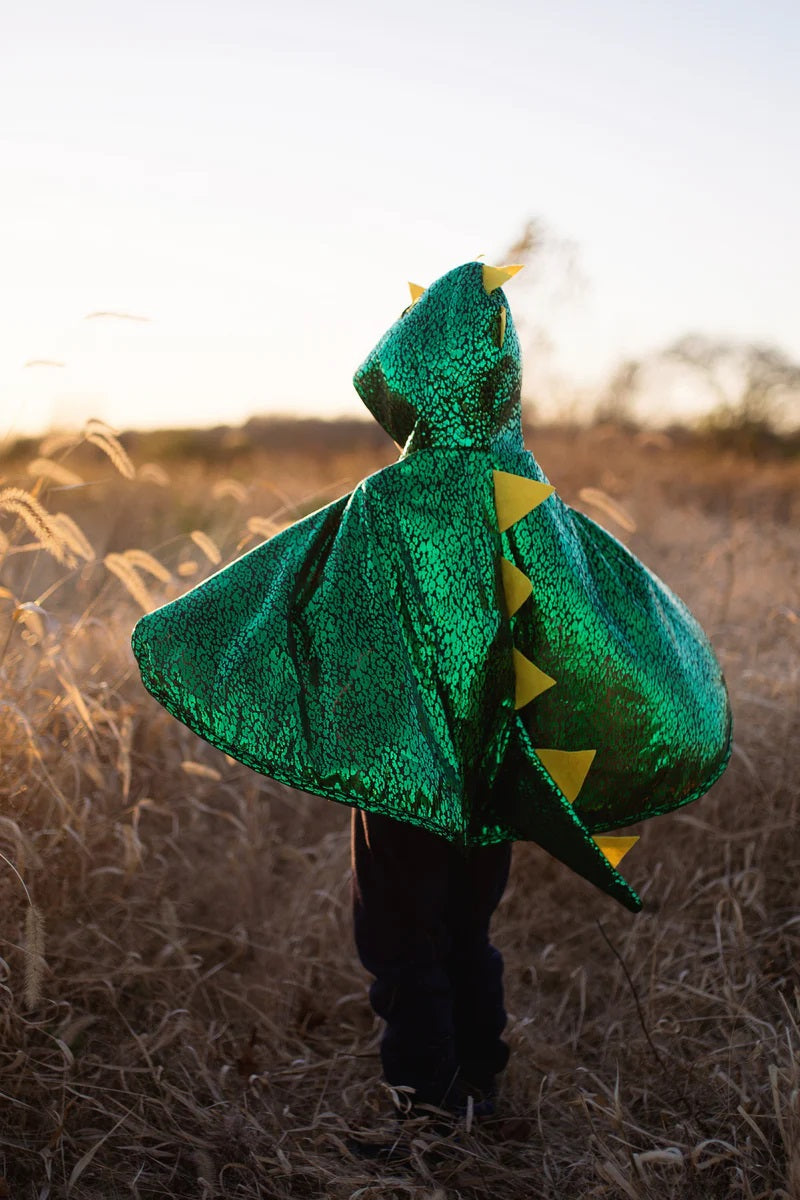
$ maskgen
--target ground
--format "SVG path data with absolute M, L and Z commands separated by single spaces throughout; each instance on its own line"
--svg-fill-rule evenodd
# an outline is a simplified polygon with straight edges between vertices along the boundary
M 389 441 L 304 431 L 283 440 L 221 432 L 205 444 L 115 438 L 95 425 L 93 445 L 49 444 L 7 454 L 0 469 L 0 942 L 0 1197 L 328 1197 L 332 1200 L 572 1197 L 794 1200 L 800 1193 L 800 1088 L 798 776 L 800 597 L 800 465 L 796 459 L 762 459 L 692 438 L 613 430 L 530 430 L 527 439 L 559 493 L 620 536 L 687 601 L 712 637 L 732 689 L 737 741 L 729 770 L 705 800 L 645 825 L 624 869 L 646 904 L 633 917 L 530 844 L 516 846 L 511 882 L 495 921 L 495 940 L 505 953 L 511 1054 L 495 1119 L 444 1127 L 433 1116 L 400 1123 L 379 1077 L 378 1036 L 349 929 L 348 810 L 261 778 L 206 746 L 171 718 L 142 690 L 129 649 L 129 631 L 141 608 L 161 602 L 298 516 L 328 502 L 395 456 Z M 356 1149 L 357 1139 L 377 1142 L 374 1158 Z

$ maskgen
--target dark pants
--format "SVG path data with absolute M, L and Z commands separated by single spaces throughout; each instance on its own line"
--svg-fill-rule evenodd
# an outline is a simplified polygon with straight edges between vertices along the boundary
M 362 964 L 376 978 L 369 992 L 374 1011 L 386 1021 L 381 1050 L 384 1075 L 389 1084 L 415 1087 L 417 1100 L 437 1104 L 446 1102 L 467 1088 L 491 1093 L 495 1074 L 505 1067 L 509 1050 L 500 1037 L 506 1023 L 502 982 L 503 965 L 500 953 L 489 943 L 489 923 L 508 880 L 512 845 L 508 843 L 464 851 L 425 830 L 381 816 L 354 809 L 352 827 L 353 898 L 355 941 Z

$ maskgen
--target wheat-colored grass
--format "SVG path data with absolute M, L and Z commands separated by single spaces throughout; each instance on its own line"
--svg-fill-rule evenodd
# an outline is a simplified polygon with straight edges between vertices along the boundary
M 76 486 L 82 484 L 82 477 L 62 464 L 46 457 L 38 457 L 27 464 L 27 474 L 35 478 L 45 479 L 62 486 Z
M 209 748 L 163 712 L 141 689 L 129 648 L 129 632 L 142 608 L 168 600 L 207 571 L 267 533 L 332 498 L 393 457 L 391 452 L 326 454 L 324 445 L 234 458 L 213 468 L 185 459 L 139 471 L 105 426 L 88 434 L 37 448 L 86 482 L 57 492 L 71 531 L 23 486 L 25 464 L 4 480 L 6 549 L 0 582 L 0 1192 L 15 1197 L 193 1197 L 463 1200 L 591 1197 L 636 1200 L 793 1200 L 800 1195 L 800 1011 L 798 1007 L 800 733 L 800 472 L 795 462 L 766 464 L 663 438 L 644 440 L 607 430 L 540 433 L 530 441 L 564 499 L 590 505 L 685 597 L 710 632 L 729 676 L 737 721 L 737 747 L 727 775 L 703 802 L 647 824 L 625 868 L 646 901 L 643 915 L 627 914 L 530 845 L 516 846 L 512 877 L 494 929 L 506 957 L 511 1057 L 496 1119 L 448 1130 L 426 1117 L 398 1124 L 379 1078 L 378 1035 L 349 930 L 348 811 L 273 783 Z M 354 1136 L 397 1147 L 392 1158 L 371 1160 L 353 1151 Z M 62 546 L 62 560 L 42 549 L 13 554 L 31 532 L 40 547 Z
M 49 553 L 60 563 L 64 564 L 70 562 L 65 537 L 43 505 L 34 495 L 22 488 L 11 486 L 0 490 L 0 513 L 14 515 L 37 540 L 32 547 L 26 546 L 24 548 L 42 549 Z M 11 553 L 11 540 L 7 531 L 5 554 Z

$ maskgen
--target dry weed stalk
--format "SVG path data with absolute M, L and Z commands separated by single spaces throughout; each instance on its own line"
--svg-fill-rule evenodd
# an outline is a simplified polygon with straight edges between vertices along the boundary
M 29 492 L 17 487 L 8 487 L 0 490 L 0 512 L 12 513 L 19 518 L 36 538 L 38 546 L 45 550 L 61 563 L 66 564 L 70 562 L 67 544 L 63 535 L 41 502 Z
M 87 442 L 99 448 L 109 459 L 120 474 L 127 479 L 134 479 L 136 471 L 130 458 L 113 430 L 102 422 L 92 420 L 87 423 L 84 432 L 84 437 Z
M 67 487 L 80 485 L 84 482 L 81 476 L 60 464 L 46 457 L 37 457 L 27 465 L 27 473 L 31 476 L 43 479 Z
M 106 555 L 103 561 L 106 568 L 120 580 L 125 588 L 140 607 L 144 613 L 155 607 L 155 603 L 151 595 L 136 568 L 125 554 L 111 553 Z
M 73 518 L 64 512 L 51 515 L 51 522 L 69 549 L 76 556 L 90 562 L 94 560 L 95 556 L 94 548 L 84 532 Z
M 214 499 L 231 498 L 240 504 L 244 503 L 247 497 L 247 488 L 240 482 L 233 479 L 223 479 L 216 482 L 213 486 L 212 491 L 212 495 Z
M 27 903 L 22 950 L 24 955 L 24 978 L 23 999 L 28 1009 L 36 1009 L 41 1001 L 41 988 L 45 967 L 45 930 L 43 914 L 34 903 L 27 885 L 20 871 L 13 862 L 0 852 L 0 860 L 11 870 L 23 889 Z M 22 846 L 25 842 L 24 836 L 15 824 L 6 820 L 5 823 L 13 826 L 18 845 Z
M 635 533 L 637 528 L 634 518 L 616 501 L 601 489 L 590 487 L 582 487 L 578 493 L 578 499 L 597 509 L 608 517 L 627 533 Z
M 171 578 L 171 573 L 161 562 L 152 555 L 144 550 L 134 548 L 124 551 L 123 558 L 136 568 L 145 571 L 161 582 L 169 582 Z
M 220 549 L 211 537 L 202 531 L 198 530 L 194 530 L 190 535 L 191 539 L 200 549 L 209 561 L 214 565 L 218 565 L 222 559 L 222 555 Z
M 32 902 L 26 912 L 24 948 L 25 958 L 24 1001 L 29 1010 L 39 1007 L 42 996 L 42 983 L 45 965 L 45 928 L 43 915 Z
M 50 458 L 54 455 L 60 453 L 65 453 L 79 445 L 82 437 L 79 433 L 70 432 L 54 434 L 46 437 L 39 447 L 41 458 Z
M 161 467 L 155 463 L 145 463 L 138 468 L 137 477 L 140 481 L 153 483 L 160 487 L 168 487 L 170 482 L 169 474 Z
M 253 516 L 246 521 L 246 527 L 248 532 L 263 539 L 267 539 L 277 532 L 278 527 L 275 521 L 269 518 L 257 517 Z

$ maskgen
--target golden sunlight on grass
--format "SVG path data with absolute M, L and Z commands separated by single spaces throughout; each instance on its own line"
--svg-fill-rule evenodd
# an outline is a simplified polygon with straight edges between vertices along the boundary
M 798 807 L 800 800 L 800 469 L 797 460 L 761 462 L 691 440 L 643 439 L 614 429 L 543 431 L 528 439 L 562 497 L 602 519 L 683 596 L 711 634 L 730 681 L 737 723 L 737 746 L 727 775 L 700 804 L 646 824 L 629 875 L 645 901 L 645 913 L 633 918 L 530 845 L 517 845 L 511 882 L 496 920 L 496 940 L 506 954 L 511 1058 L 495 1119 L 447 1130 L 424 1116 L 398 1125 L 379 1077 L 378 1035 L 349 929 L 348 812 L 260 777 L 199 741 L 143 693 L 128 645 L 131 628 L 141 610 L 162 603 L 297 517 L 331 500 L 394 457 L 389 443 L 296 432 L 255 446 L 228 431 L 204 457 L 168 435 L 122 439 L 95 421 L 80 436 L 53 439 L 0 461 L 0 1196 L 285 1198 L 465 1200 L 587 1197 L 634 1200 L 787 1200 L 800 1194 L 800 1019 L 797 965 L 800 954 Z M 353 1137 L 396 1149 L 373 1158 L 354 1152 Z

